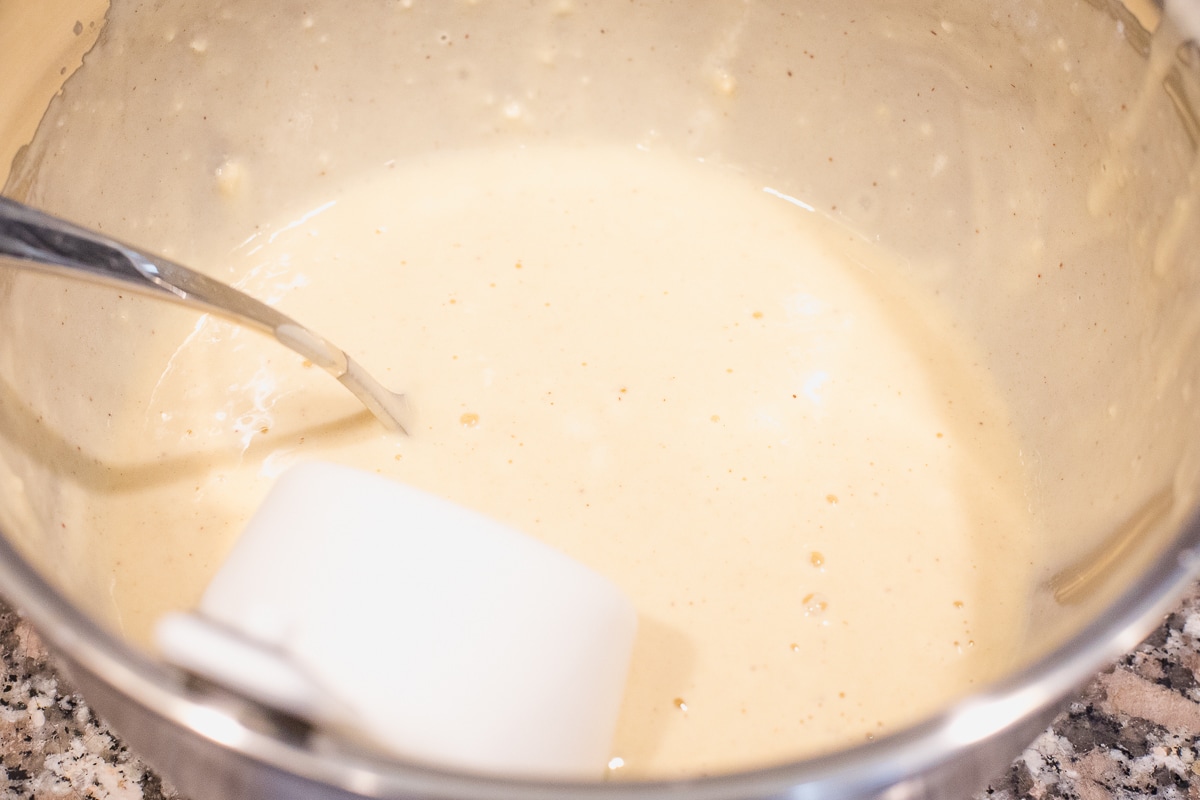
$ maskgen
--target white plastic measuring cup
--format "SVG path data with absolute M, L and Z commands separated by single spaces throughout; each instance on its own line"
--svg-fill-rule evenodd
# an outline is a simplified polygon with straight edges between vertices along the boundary
M 636 610 L 610 581 L 541 542 L 446 501 L 373 474 L 333 464 L 311 463 L 290 469 L 277 482 L 205 592 L 197 612 L 164 616 L 156 632 L 159 649 L 169 661 L 269 704 L 358 737 L 400 757 L 485 773 L 586 779 L 600 776 L 607 762 L 636 629 Z

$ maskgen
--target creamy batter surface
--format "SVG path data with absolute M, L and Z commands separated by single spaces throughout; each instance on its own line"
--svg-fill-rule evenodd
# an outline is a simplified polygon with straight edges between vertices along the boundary
M 396 163 L 266 227 L 230 257 L 243 288 L 346 340 L 364 362 L 411 398 L 414 414 L 408 440 L 383 435 L 321 371 L 292 363 L 286 350 L 220 321 L 204 320 L 160 358 L 138 361 L 149 399 L 136 438 L 203 452 L 242 453 L 237 463 L 165 476 L 163 485 L 96 501 L 93 526 L 111 533 L 114 611 L 127 633 L 142 640 L 159 612 L 192 602 L 274 475 L 293 462 L 320 456 L 377 470 L 489 514 L 537 536 L 613 578 L 636 603 L 642 624 L 613 763 L 625 775 L 720 771 L 866 740 L 912 719 L 1003 669 L 1017 645 L 1026 525 L 1015 446 L 983 372 L 954 346 L 936 309 L 887 296 L 871 285 L 869 269 L 887 269 L 877 254 L 793 203 L 725 168 L 627 147 L 549 147 L 457 152 Z M 387 609 L 363 609 L 378 616 L 387 637 Z
M 292 463 L 321 457 L 374 470 L 450 498 L 538 537 L 612 578 L 638 606 L 641 626 L 610 770 L 612 778 L 697 775 L 772 763 L 866 741 L 916 720 L 1010 667 L 1022 641 L 1033 583 L 1034 489 L 1058 480 L 1054 458 L 1024 451 L 991 369 L 1022 386 L 1047 431 L 1066 422 L 1042 410 L 1086 384 L 1026 373 L 1030 354 L 1074 340 L 1026 300 L 1053 280 L 1062 299 L 1132 296 L 1071 267 L 1116 257 L 1085 190 L 1104 147 L 1058 148 L 1059 134 L 1090 131 L 1068 115 L 1089 100 L 1070 65 L 1078 53 L 1053 22 L 1014 21 L 998 5 L 857 15 L 846 3 L 713 5 L 705 11 L 556 2 L 518 16 L 491 4 L 372 3 L 348 20 L 333 4 L 129 3 L 112 9 L 108 27 L 16 166 L 5 191 L 230 280 L 326 334 L 412 403 L 411 437 L 389 437 L 327 376 L 260 335 L 157 303 L 29 276 L 4 276 L 0 294 L 19 328 L 32 298 L 74 324 L 29 337 L 27 360 L 66 374 L 60 390 L 0 350 L 5 380 L 50 411 L 27 427 L 57 430 L 74 488 L 45 501 L 86 557 L 97 612 L 140 644 L 161 612 L 191 606 L 275 476 Z M 962 324 L 1000 304 L 1025 333 L 1019 348 L 1000 335 L 965 336 Z M 1088 340 L 1075 375 L 1103 371 L 1104 338 Z M 75 362 L 77 329 L 106 331 Z M 1044 81 L 1019 82 L 1035 64 Z

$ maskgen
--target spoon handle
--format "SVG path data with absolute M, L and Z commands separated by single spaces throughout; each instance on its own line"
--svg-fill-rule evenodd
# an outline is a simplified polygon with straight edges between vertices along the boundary
M 21 266 L 68 277 L 130 289 L 219 315 L 273 336 L 278 342 L 328 371 L 359 399 L 389 430 L 406 432 L 401 420 L 407 415 L 403 397 L 388 390 L 334 344 L 279 311 L 226 284 L 161 257 L 151 255 L 8 198 L 0 197 L 0 257 Z

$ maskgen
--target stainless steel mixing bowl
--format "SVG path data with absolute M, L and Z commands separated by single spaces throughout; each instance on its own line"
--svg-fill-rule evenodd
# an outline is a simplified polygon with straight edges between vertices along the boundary
M 1053 395 L 1028 387 L 1029 405 L 1045 409 L 1036 441 L 1040 466 L 1089 502 L 1056 509 L 1050 519 L 1077 537 L 1065 560 L 1050 564 L 1032 615 L 1028 652 L 1011 674 L 909 729 L 829 755 L 748 772 L 668 782 L 564 784 L 483 778 L 394 762 L 314 735 L 302 725 L 190 680 L 129 645 L 96 619 L 62 575 L 72 557 L 33 509 L 24 517 L 9 515 L 0 544 L 0 588 L 52 645 L 73 682 L 122 736 L 185 793 L 198 800 L 240 798 L 614 798 L 759 798 L 962 797 L 981 786 L 1044 728 L 1064 698 L 1111 658 L 1132 647 L 1157 624 L 1200 571 L 1200 522 L 1197 518 L 1199 425 L 1186 395 L 1196 372 L 1194 346 L 1200 327 L 1189 307 L 1200 307 L 1200 259 L 1185 247 L 1169 302 L 1126 319 L 1109 316 L 1107 323 L 1120 331 L 1112 372 L 1080 367 L 1097 343 L 1084 337 L 1063 340 L 1063 351 L 1044 366 L 1062 379 Z M 1138 206 L 1122 209 L 1132 220 L 1180 219 L 1177 235 L 1190 245 L 1197 217 L 1186 201 L 1200 126 L 1192 107 L 1199 88 L 1197 48 L 1187 41 L 1167 53 L 1167 69 L 1153 81 L 1151 104 L 1160 111 L 1153 146 L 1147 145 Z M 55 477 L 35 474 L 21 465 L 64 463 L 71 440 L 23 435 L 41 403 L 68 402 L 52 391 L 33 398 L 18 393 L 8 371 L 22 357 L 13 339 L 24 320 L 0 319 L 0 331 L 9 340 L 0 352 L 0 453 L 33 453 L 29 461 L 0 459 L 0 503 L 15 509 L 35 483 L 53 494 Z M 995 342 L 1022 328 L 1044 339 L 1046 318 L 1083 314 L 1068 297 L 1007 297 L 1000 288 L 979 326 Z M 1150 30 L 1163 25 L 1157 5 L 1128 7 L 1111 0 L 1088 0 L 1091 28 L 1122 34 L 1120 46 L 1143 62 L 1151 57 Z M 1073 420 L 1112 413 L 1086 389 L 1097 381 L 1136 384 L 1146 377 L 1141 413 L 1131 414 L 1103 441 L 1083 442 L 1073 439 Z M 1130 475 L 1103 467 L 1152 452 L 1166 454 Z M 1105 275 L 1117 297 L 1141 277 Z M 1010 17 L 1038 4 L 996 3 Z M 1183 397 L 1162 414 L 1154 410 L 1163 397 Z M 1144 80 L 1140 74 L 1123 79 L 1129 93 Z M 863 12 L 886 14 L 886 4 L 865 4 Z M 0 99 L 0 122 L 16 113 Z M 1104 72 L 1108 65 L 1090 62 L 1083 71 Z M 953 4 L 930 3 L 934 11 Z

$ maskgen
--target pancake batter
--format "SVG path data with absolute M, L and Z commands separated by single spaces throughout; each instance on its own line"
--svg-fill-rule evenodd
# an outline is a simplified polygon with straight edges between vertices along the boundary
M 117 4 L 104 33 L 16 166 L 5 191 L 225 278 L 322 331 L 415 404 L 412 438 L 384 438 L 341 389 L 258 335 L 156 303 L 28 276 L 9 277 L 3 294 L 10 309 L 39 308 L 72 321 L 29 342 L 29 364 L 74 351 L 80 329 L 108 332 L 65 372 L 90 395 L 38 421 L 80 448 L 61 448 L 75 487 L 44 501 L 81 563 L 70 583 L 132 640 L 143 642 L 160 612 L 191 605 L 275 474 L 298 459 L 327 458 L 368 467 L 439 493 L 537 536 L 608 575 L 639 605 L 641 630 L 611 765 L 613 777 L 688 776 L 772 763 L 867 740 L 922 717 L 1013 664 L 1033 583 L 1029 481 L 1012 424 L 978 348 L 959 333 L 999 280 L 1013 297 L 1030 288 L 1048 245 L 1041 216 L 998 212 L 994 206 L 1055 208 L 1063 229 L 1089 217 L 1085 202 L 1056 195 L 1091 166 L 1035 141 L 1000 169 L 985 163 L 1005 136 L 1054 134 L 1040 101 L 1026 116 L 1000 114 L 1024 90 L 1056 104 L 1073 95 L 1067 84 L 1013 84 L 1023 54 L 981 71 L 969 38 L 992 29 L 906 11 L 860 19 L 842 4 L 714 6 L 703 14 L 556 2 L 519 16 L 486 4 L 379 3 L 345 19 L 333 4 Z M 844 66 L 863 55 L 903 64 L 904 94 L 887 82 L 846 83 Z M 7 379 L 35 404 L 63 402 L 14 358 Z M 869 151 L 865 129 L 892 124 L 898 156 Z M 989 266 L 987 282 L 949 266 L 966 253 Z M 950 48 L 938 66 L 922 58 L 930 32 Z M 1052 167 L 1064 182 L 1036 189 L 1019 181 Z M 784 25 L 793 35 L 775 48 L 746 47 Z M 945 287 L 957 289 L 953 308 L 932 299 Z M 1030 41 L 1054 41 L 1051 23 Z

